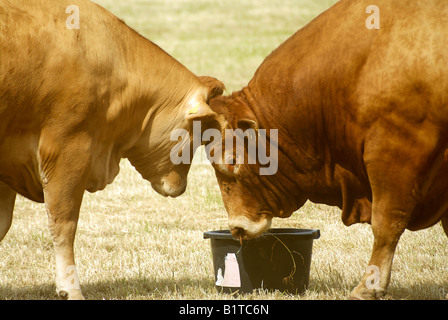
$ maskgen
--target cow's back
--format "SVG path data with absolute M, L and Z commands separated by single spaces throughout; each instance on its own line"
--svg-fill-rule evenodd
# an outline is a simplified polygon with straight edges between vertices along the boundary
M 113 72 L 121 67 L 121 55 L 113 39 L 114 31 L 106 29 L 108 25 L 114 27 L 113 22 L 117 19 L 98 6 L 88 1 L 76 1 L 80 14 L 80 30 L 67 27 L 67 19 L 69 15 L 66 10 L 74 1 L 19 1 L 0 1 L 0 23 L 1 27 L 0 40 L 0 54 L 1 58 L 0 73 L 0 114 L 4 117 L 4 113 L 11 114 L 33 116 L 35 124 L 37 118 L 52 114 L 51 109 L 55 98 L 76 104 L 77 98 L 85 98 L 101 85 L 95 81 L 100 81 L 100 77 L 88 77 L 92 75 L 101 75 L 105 82 L 108 81 Z M 90 32 L 82 32 L 84 28 Z
M 130 95 L 125 91 L 132 86 L 137 86 L 140 91 L 156 92 L 160 96 L 169 95 L 173 92 L 169 85 L 178 84 L 180 74 L 189 82 L 198 85 L 199 81 L 191 72 L 156 45 L 130 28 L 122 21 L 100 6 L 88 0 L 60 0 L 56 1 L 42 0 L 30 1 L 22 0 L 14 1 L 0 0 L 0 114 L 3 120 L 6 113 L 10 116 L 33 116 L 33 124 L 44 122 L 49 116 L 53 122 L 57 116 L 66 112 L 73 114 L 79 113 L 79 118 L 71 117 L 72 121 L 80 121 L 92 112 L 102 115 L 101 107 L 107 108 L 124 95 Z M 79 29 L 70 27 L 72 11 L 65 11 L 74 4 L 79 10 Z M 176 82 L 167 84 L 161 81 L 159 77 L 164 76 L 167 68 L 172 69 Z M 0 136 L 5 130 L 0 123 Z M 14 123 L 21 122 L 15 117 Z
M 423 2 L 408 2 L 404 5 L 399 6 L 391 1 L 389 10 L 381 10 L 381 25 L 384 30 L 368 30 L 372 33 L 379 33 L 372 40 L 370 53 L 360 73 L 355 97 L 358 101 L 358 106 L 357 116 L 360 122 L 366 125 L 373 123 L 383 114 L 393 111 L 409 123 L 418 123 L 425 120 L 430 121 L 442 126 L 448 126 L 448 68 L 448 54 L 446 40 L 448 36 L 448 2 L 439 0 L 432 0 Z
M 367 118 L 363 118 L 361 106 L 373 106 L 372 101 L 365 101 L 370 97 L 381 96 L 387 98 L 398 93 L 403 95 L 411 90 L 419 94 L 429 86 L 438 97 L 445 94 L 448 87 L 448 73 L 445 68 L 448 63 L 448 55 L 444 39 L 448 39 L 448 2 L 441 0 L 431 0 L 423 2 L 408 2 L 378 1 L 374 4 L 379 8 L 380 30 L 366 28 L 366 21 L 369 16 L 365 11 L 372 1 L 362 1 L 349 0 L 340 1 L 291 37 L 276 49 L 264 62 L 257 71 L 249 86 L 251 90 L 267 91 L 263 98 L 272 100 L 263 107 L 270 108 L 279 97 L 276 93 L 281 92 L 283 96 L 293 108 L 299 104 L 303 108 L 323 105 L 329 113 L 334 107 L 337 114 L 344 105 L 343 112 L 350 112 L 364 121 L 371 121 L 372 109 L 366 110 Z M 427 105 L 434 106 L 434 113 L 441 110 L 435 106 L 445 102 L 439 100 Z M 285 109 L 276 110 L 271 110 L 284 120 Z M 441 119 L 442 114 L 438 114 L 436 118 Z M 307 90 L 315 90 L 312 95 Z M 448 113 L 442 117 L 447 120 Z M 354 108 L 348 109 L 349 103 Z
M 334 146 L 341 146 L 343 157 L 349 152 L 343 142 L 352 143 L 353 148 L 362 143 L 367 128 L 375 124 L 378 118 L 392 110 L 411 123 L 421 121 L 426 117 L 430 121 L 442 126 L 448 125 L 448 73 L 446 67 L 448 63 L 448 52 L 444 39 L 448 39 L 448 4 L 440 0 L 433 0 L 422 2 L 406 2 L 378 1 L 374 4 L 380 9 L 380 30 L 366 28 L 368 1 L 346 0 L 337 3 L 278 47 L 260 66 L 248 87 L 254 96 L 263 96 L 257 102 L 261 108 L 254 109 L 259 119 L 267 118 L 263 114 L 270 114 L 269 120 L 265 119 L 267 127 L 281 127 L 292 136 L 304 139 L 298 143 L 305 147 L 312 140 L 324 141 Z M 316 128 L 316 122 L 325 121 L 321 127 L 323 136 L 310 135 Z M 346 141 L 347 137 L 357 141 Z M 354 154 L 360 150 L 353 149 Z

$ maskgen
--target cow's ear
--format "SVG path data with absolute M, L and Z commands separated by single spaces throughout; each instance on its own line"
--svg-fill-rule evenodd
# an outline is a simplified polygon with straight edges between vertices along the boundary
M 258 131 L 259 127 L 258 122 L 252 119 L 245 118 L 243 119 L 239 119 L 237 122 L 237 126 L 238 128 L 243 130 L 244 131 L 248 129 L 252 129 L 256 131 Z
M 200 76 L 199 78 L 204 85 L 208 88 L 208 93 L 207 102 L 208 102 L 213 98 L 222 95 L 225 89 L 225 85 L 220 81 L 215 78 L 207 76 Z
M 200 103 L 198 102 L 187 110 L 186 117 L 189 120 L 201 120 L 209 118 L 214 118 L 216 115 L 216 113 L 212 111 L 212 110 L 208 104 L 204 103 Z

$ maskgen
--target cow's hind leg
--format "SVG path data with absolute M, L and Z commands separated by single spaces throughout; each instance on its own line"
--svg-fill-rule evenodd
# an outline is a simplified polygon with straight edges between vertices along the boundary
M 447 215 L 446 213 L 442 219 L 442 225 L 446 235 L 448 236 L 448 212 Z M 445 298 L 447 301 L 448 299 L 448 293 Z
M 13 212 L 16 197 L 16 193 L 8 186 L 0 182 L 0 242 L 5 236 L 10 228 L 12 220 Z
M 442 225 L 446 235 L 448 236 L 448 214 L 445 214 L 443 218 L 442 219 Z

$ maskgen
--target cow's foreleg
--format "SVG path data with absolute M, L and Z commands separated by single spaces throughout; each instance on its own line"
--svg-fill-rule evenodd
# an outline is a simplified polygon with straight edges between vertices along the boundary
M 0 241 L 2 240 L 9 230 L 11 225 L 16 194 L 10 187 L 0 182 Z
M 384 296 L 390 281 L 392 263 L 395 250 L 400 237 L 404 231 L 406 226 L 407 216 L 405 212 L 397 210 L 392 210 L 388 209 L 389 206 L 374 205 L 372 215 L 372 229 L 374 236 L 374 241 L 372 255 L 368 266 L 360 284 L 353 290 L 350 297 L 354 299 L 371 300 L 380 298 Z
M 85 148 L 81 149 L 83 140 L 74 140 L 74 137 L 72 141 L 68 142 L 63 150 L 47 147 L 47 149 L 41 148 L 41 172 L 43 184 L 44 197 L 48 218 L 49 228 L 53 238 L 56 267 L 56 287 L 57 292 L 61 298 L 70 299 L 84 299 L 80 288 L 78 274 L 75 266 L 74 253 L 74 242 L 80 208 L 85 188 L 85 178 L 88 166 L 88 153 Z
M 77 192 L 73 193 L 69 192 L 63 184 L 54 184 L 45 188 L 45 200 L 50 230 L 53 238 L 56 266 L 56 289 L 59 296 L 65 299 L 84 299 L 80 288 L 78 275 L 75 265 L 73 248 L 80 206 L 82 198 L 82 192 Z

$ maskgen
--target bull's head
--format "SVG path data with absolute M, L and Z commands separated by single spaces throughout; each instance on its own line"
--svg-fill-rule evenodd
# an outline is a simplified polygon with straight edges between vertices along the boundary
M 211 77 L 199 77 L 199 80 L 189 82 L 191 89 L 179 95 L 173 88 L 172 101 L 176 95 L 180 96 L 178 103 L 171 103 L 175 107 L 162 106 L 154 112 L 147 115 L 144 123 L 145 130 L 128 155 L 129 160 L 145 179 L 151 182 L 153 189 L 163 196 L 177 197 L 185 191 L 187 184 L 187 177 L 196 148 L 202 145 L 193 139 L 184 139 L 190 136 L 193 131 L 193 123 L 214 117 L 215 113 L 209 108 L 208 101 L 212 98 L 222 94 L 225 87 L 221 82 Z M 188 158 L 180 163 L 173 161 L 172 154 L 179 142 L 172 139 L 172 133 L 177 130 L 182 130 L 186 134 L 180 138 L 183 145 L 179 153 L 184 152 Z
M 213 156 L 211 161 L 215 171 L 224 203 L 229 216 L 229 226 L 234 237 L 241 239 L 249 239 L 259 236 L 269 228 L 273 217 L 289 217 L 300 205 L 288 189 L 289 182 L 285 179 L 285 173 L 277 170 L 278 161 L 282 161 L 283 156 L 277 148 L 281 140 L 276 129 L 260 127 L 255 115 L 245 101 L 237 96 L 219 97 L 211 100 L 210 105 L 216 115 L 213 122 L 208 122 L 210 127 L 217 129 L 221 132 L 222 140 L 218 145 L 212 142 L 208 147 L 214 150 L 209 152 Z M 240 134 L 234 134 L 236 141 L 235 145 L 229 142 L 229 133 L 236 131 Z M 244 154 L 238 154 L 239 143 L 243 143 Z M 216 153 L 221 157 L 221 161 L 217 161 Z M 263 162 L 263 153 L 265 157 Z

